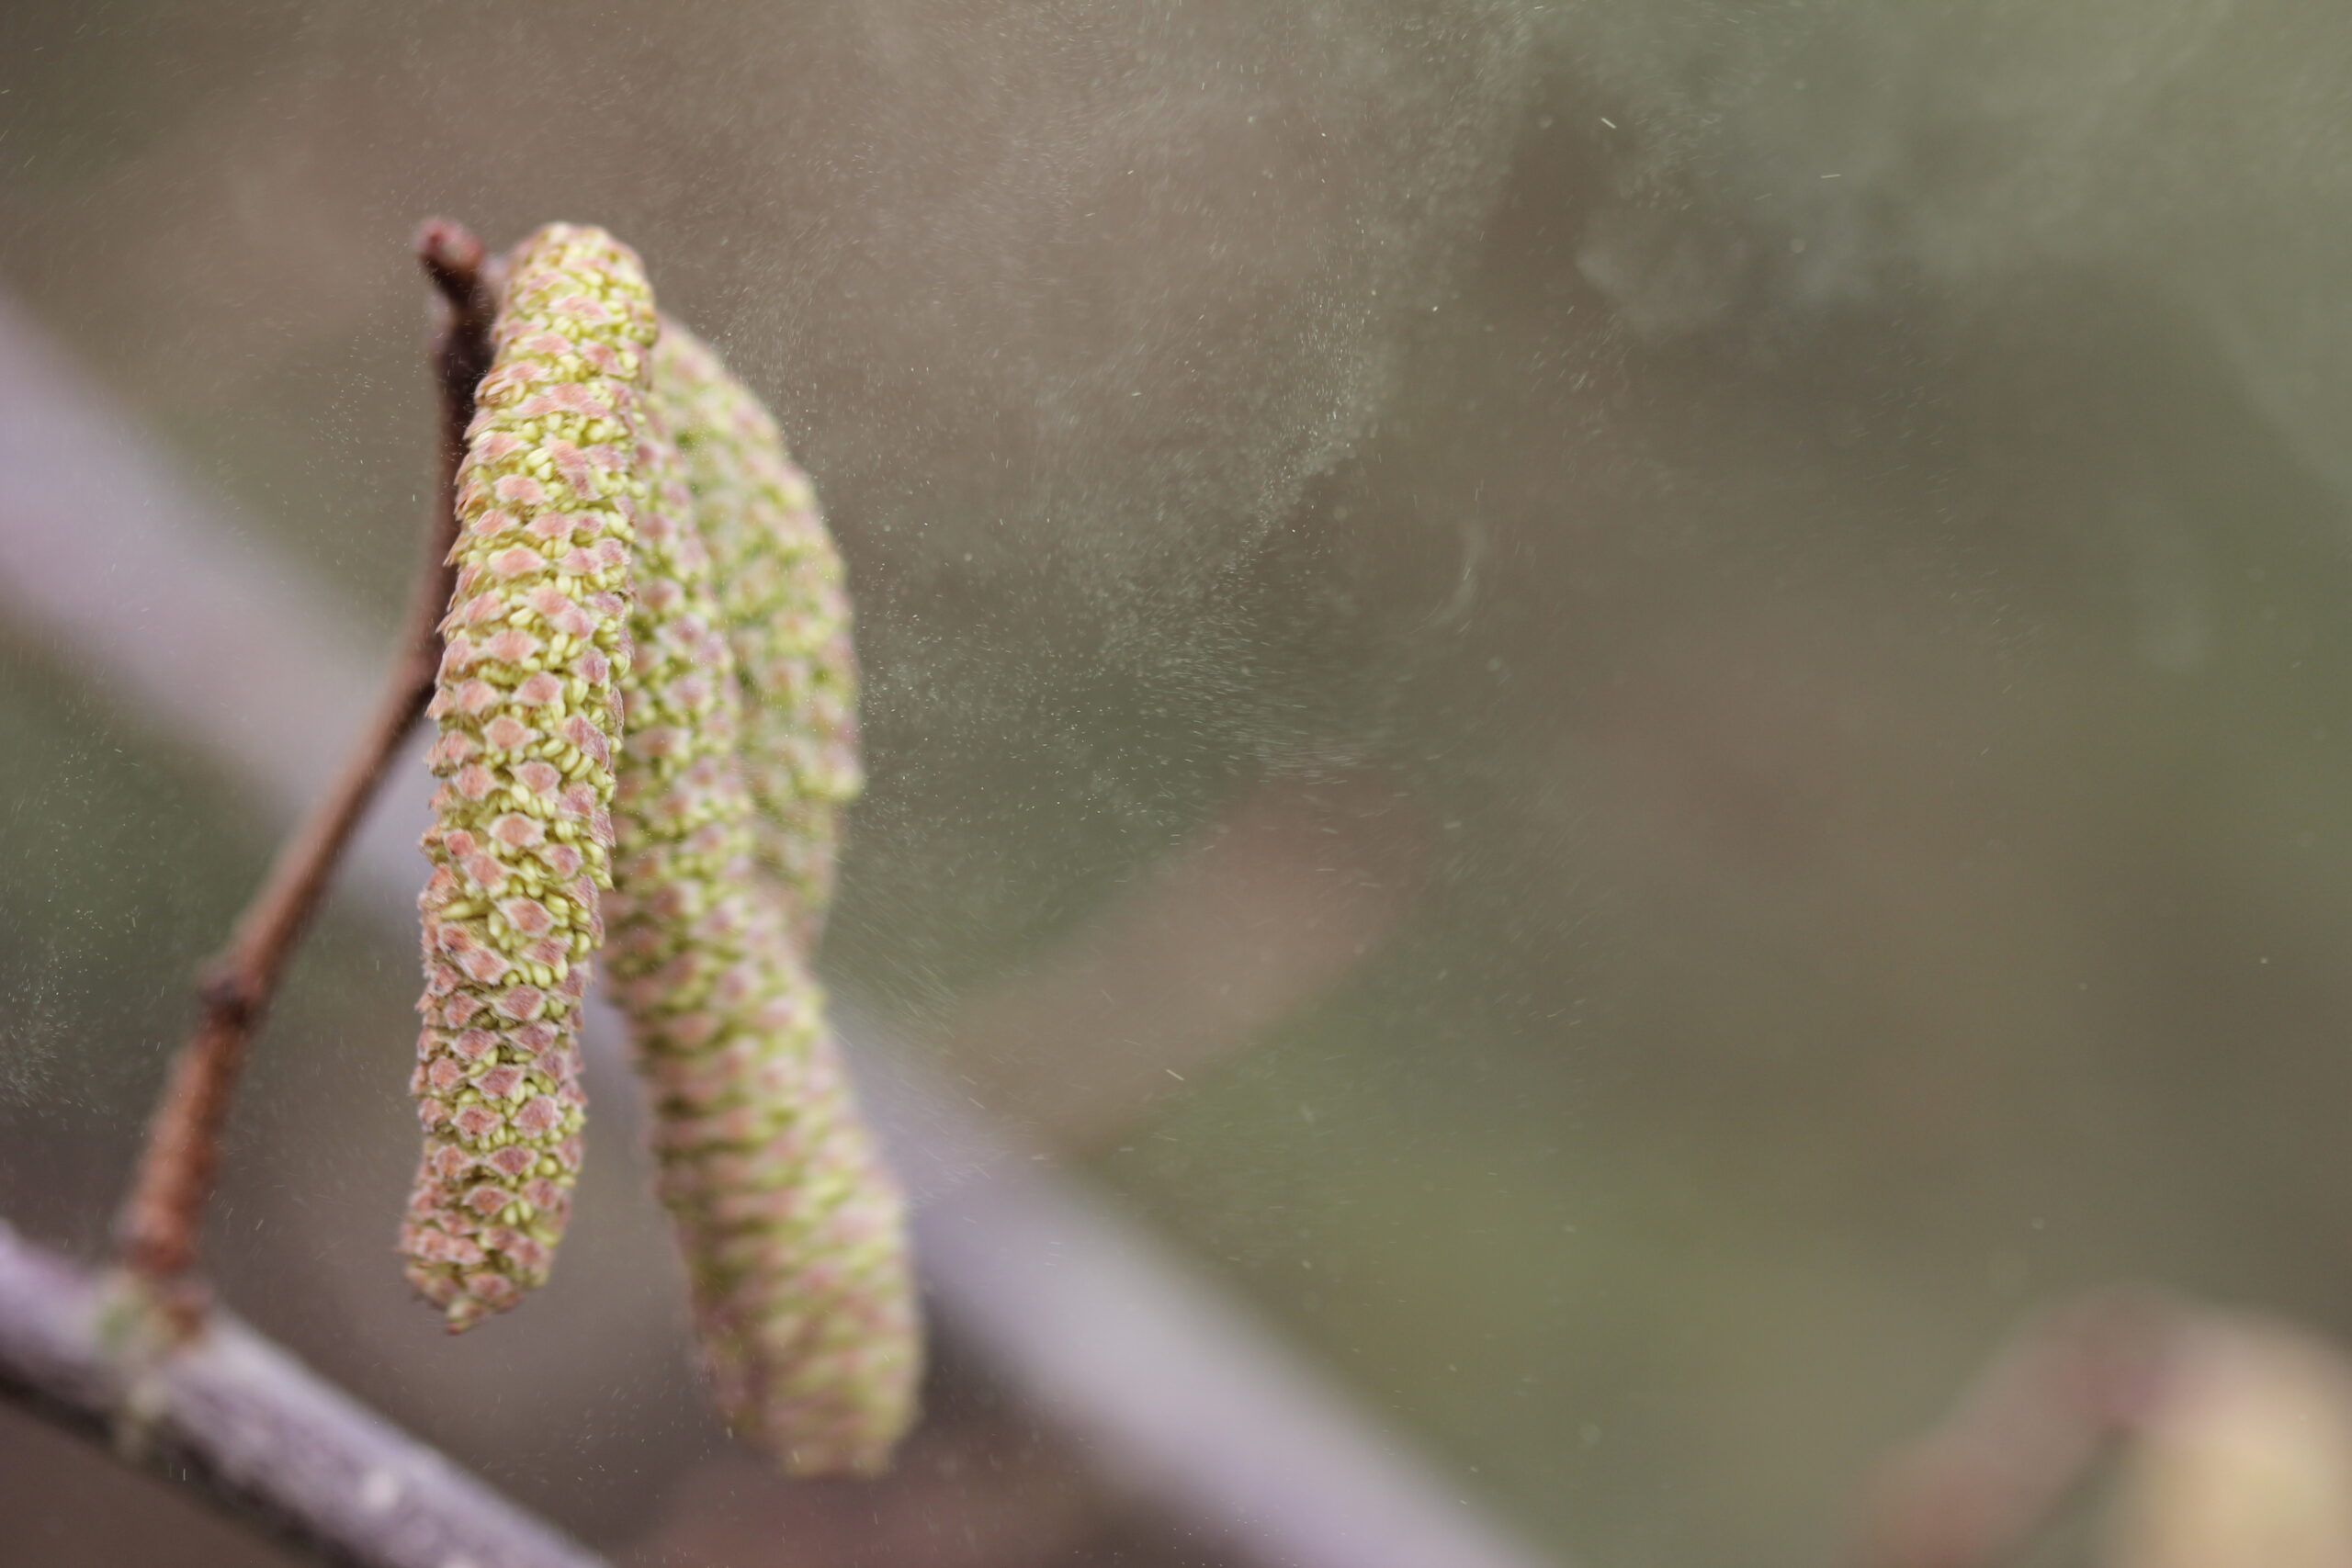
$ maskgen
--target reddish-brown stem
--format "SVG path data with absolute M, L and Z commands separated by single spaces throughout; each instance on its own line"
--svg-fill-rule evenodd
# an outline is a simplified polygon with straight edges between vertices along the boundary
M 437 218 L 424 224 L 416 240 L 417 255 L 438 293 L 432 356 L 441 406 L 437 480 L 425 535 L 425 557 L 394 660 L 374 713 L 332 787 L 282 849 L 221 953 L 206 967 L 198 987 L 200 1019 L 175 1061 L 118 1226 L 119 1259 L 183 1337 L 200 1324 L 207 1298 L 198 1269 L 199 1230 L 218 1164 L 220 1135 L 249 1046 L 341 855 L 398 751 L 430 700 L 440 654 L 439 623 L 449 600 L 455 529 L 454 486 L 477 385 L 490 366 L 492 303 L 482 243 L 460 225 Z

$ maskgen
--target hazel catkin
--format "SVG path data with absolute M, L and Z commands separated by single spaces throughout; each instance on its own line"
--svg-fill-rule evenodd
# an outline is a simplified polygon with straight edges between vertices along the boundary
M 876 1472 L 910 1419 L 921 1354 L 900 1193 L 857 1111 L 806 948 L 813 906 L 758 865 L 756 844 L 763 820 L 750 786 L 780 732 L 808 727 L 807 708 L 754 718 L 763 694 L 741 672 L 721 596 L 727 585 L 701 532 L 713 514 L 707 488 L 687 486 L 667 434 L 700 443 L 705 474 L 735 491 L 745 479 L 713 452 L 696 406 L 675 397 L 658 354 L 651 436 L 640 449 L 655 496 L 641 527 L 632 631 L 639 656 L 627 685 L 628 724 L 616 815 L 619 840 L 609 953 L 616 998 L 629 1019 L 650 1100 L 661 1188 L 687 1267 L 703 1361 L 729 1425 L 799 1474 Z M 786 805 L 800 799 L 789 782 L 774 785 Z
M 458 486 L 457 577 L 431 716 L 435 820 L 423 841 L 432 870 L 421 899 L 425 975 L 414 1091 L 426 1142 L 399 1241 L 409 1280 L 459 1330 L 510 1306 L 547 1277 L 579 1169 L 583 1107 L 577 1045 L 581 1000 L 602 935 L 598 889 L 609 885 L 610 811 L 622 726 L 618 683 L 628 666 L 632 517 L 643 496 L 634 456 L 656 326 L 651 293 L 634 254 L 597 229 L 555 224 L 528 238 L 512 256 L 493 333 L 495 360 L 480 385 Z
M 424 840 L 433 871 L 423 898 L 426 984 L 414 1090 L 428 1135 L 401 1241 L 411 1280 L 462 1329 L 545 1280 L 576 1180 L 583 1111 L 577 1043 L 581 998 L 600 949 L 650 1100 L 660 1187 L 685 1260 L 702 1358 L 729 1423 L 799 1474 L 878 1471 L 911 1418 L 922 1358 L 902 1196 L 858 1112 L 810 961 L 831 886 L 840 810 L 860 789 L 848 608 L 839 559 L 768 413 L 704 344 L 659 319 L 635 256 L 597 230 L 558 225 L 539 231 L 514 254 L 458 483 L 458 580 L 432 716 L 435 821 Z

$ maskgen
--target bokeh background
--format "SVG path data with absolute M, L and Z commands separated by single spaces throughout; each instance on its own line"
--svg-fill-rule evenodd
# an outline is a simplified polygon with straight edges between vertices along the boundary
M 603 222 L 642 250 L 661 294 L 770 396 L 839 531 L 858 604 L 873 789 L 855 815 L 828 974 L 967 1091 L 1250 1303 L 1486 1508 L 1565 1560 L 1624 1568 L 1825 1562 L 1875 1457 L 1929 1422 L 1984 1354 L 2039 1303 L 2111 1279 L 2150 1280 L 2352 1335 L 2352 724 L 2351 13 L 2327 0 L 731 0 L 658 5 L 12 3 L 0 11 L 0 288 L 366 655 L 387 647 L 413 554 L 432 423 L 409 232 L 439 211 L 503 244 L 550 218 Z M 1220 1562 L 1224 1547 L 1132 1497 L 949 1344 L 931 1427 L 889 1488 L 783 1488 L 730 1449 L 696 1404 L 659 1227 L 623 1136 L 606 1137 L 559 1282 L 522 1316 L 452 1346 L 401 1296 L 388 1238 L 410 1161 L 411 947 L 347 899 L 323 923 L 264 1041 L 212 1235 L 229 1300 L 320 1368 L 631 1564 Z M 0 1213 L 36 1236 L 94 1258 L 187 993 L 282 825 L 273 810 L 0 601 Z M 0 1412 L 0 1561 L 33 1568 L 281 1561 L 19 1417 Z

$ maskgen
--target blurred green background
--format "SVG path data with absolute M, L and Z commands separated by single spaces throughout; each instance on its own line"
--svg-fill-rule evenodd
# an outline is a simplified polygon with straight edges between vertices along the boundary
M 934 1043 L 944 1067 L 1115 1191 L 1542 1543 L 1609 1568 L 1821 1562 L 1873 1458 L 1930 1420 L 1983 1354 L 2036 1304 L 2098 1281 L 2141 1278 L 2352 1331 L 2352 568 L 2345 548 L 2352 408 L 2352 13 L 2323 0 L 775 0 L 674 5 L 17 4 L 0 13 L 0 284 L 373 647 L 388 640 L 412 558 L 431 425 L 409 231 L 443 211 L 503 244 L 550 218 L 603 222 L 642 250 L 662 296 L 768 393 L 836 525 L 859 604 L 870 764 L 827 957 L 838 987 Z M 388 1235 L 408 1165 L 411 952 L 348 908 L 332 915 L 268 1031 L 214 1232 L 232 1302 L 322 1366 L 605 1548 L 649 1562 L 950 1562 L 1219 1561 L 1167 1521 L 1106 1520 L 1081 1465 L 973 1373 L 944 1406 L 979 1437 L 1012 1525 L 963 1557 L 910 1555 L 797 1519 L 793 1537 L 692 1535 L 757 1491 L 697 1409 L 663 1280 L 620 1267 L 660 1237 L 616 1149 L 541 1315 L 450 1347 L 400 1296 Z M 73 655 L 0 616 L 0 1213 L 92 1255 L 202 956 L 258 874 L 276 824 L 198 758 L 82 682 Z M 269 1560 L 17 1420 L 0 1416 L 0 1560 L 24 1564 Z M 1210 866 L 1225 915 L 1266 900 L 1256 1002 L 1201 1024 L 1184 1058 L 1104 1089 L 1083 1128 L 1038 1100 L 1225 984 L 1220 927 L 1147 902 L 1257 810 L 1274 846 Z M 1106 921 L 1148 924 L 1159 976 L 1066 1007 Z M 1343 960 L 1291 953 L 1285 886 L 1264 858 L 1353 936 Z

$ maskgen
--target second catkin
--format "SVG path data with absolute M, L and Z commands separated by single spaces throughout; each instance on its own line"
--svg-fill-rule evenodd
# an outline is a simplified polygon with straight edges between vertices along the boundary
M 799 678 L 775 648 L 808 639 L 809 572 L 790 568 L 821 551 L 825 640 L 845 655 L 847 628 L 837 563 L 808 510 L 763 510 L 753 501 L 783 470 L 781 442 L 731 421 L 723 439 L 710 423 L 712 378 L 751 401 L 709 354 L 667 322 L 664 336 L 693 350 L 697 363 L 665 389 L 660 354 L 642 460 L 656 499 L 639 524 L 626 743 L 620 773 L 610 966 L 651 1100 L 662 1189 L 687 1266 L 702 1355 L 720 1407 L 737 1431 L 801 1474 L 877 1472 L 910 1420 L 921 1358 L 901 1197 L 855 1107 L 808 953 L 831 881 L 834 810 L 855 790 L 846 678 Z M 834 738 L 832 770 L 820 775 L 802 740 L 815 728 Z M 738 575 L 747 556 L 760 570 L 750 589 Z M 778 843 L 799 874 L 779 876 Z

